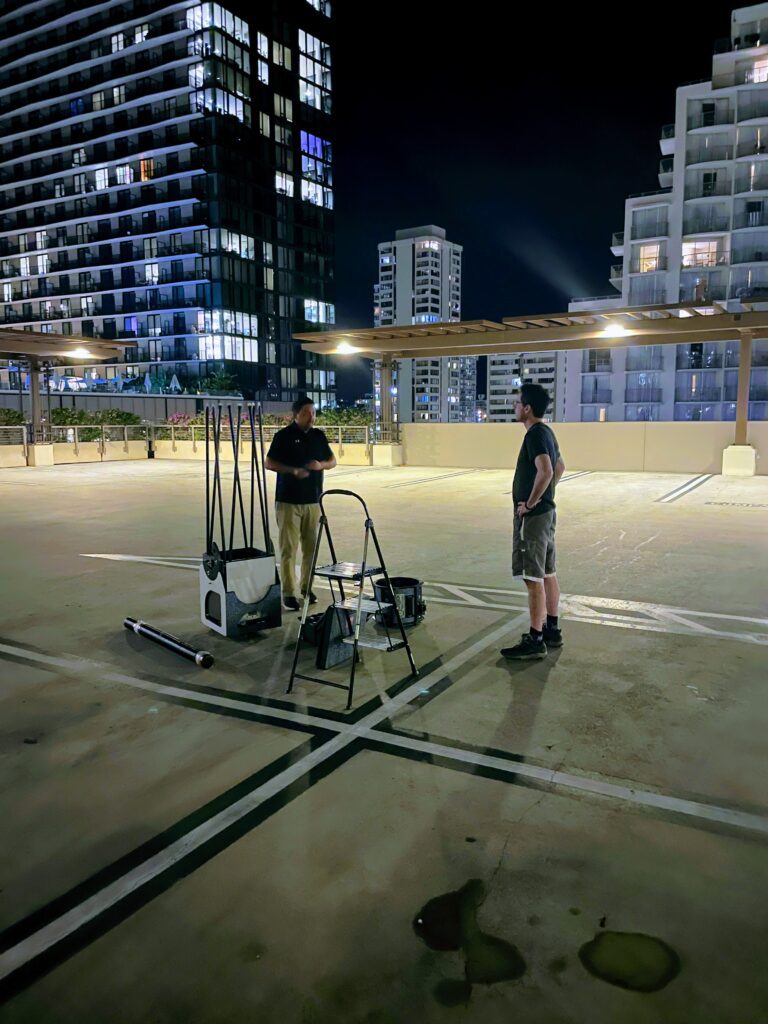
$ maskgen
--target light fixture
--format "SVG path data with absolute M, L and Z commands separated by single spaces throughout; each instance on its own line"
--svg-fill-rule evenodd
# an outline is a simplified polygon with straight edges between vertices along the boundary
M 619 324 L 607 326 L 601 333 L 603 337 L 612 338 L 617 338 L 629 335 L 630 333 L 626 328 Z
M 71 358 L 93 358 L 93 354 L 89 351 L 82 347 L 78 347 L 66 353 L 67 356 Z
M 354 354 L 360 351 L 358 348 L 356 348 L 347 342 L 342 340 L 337 347 L 336 354 Z

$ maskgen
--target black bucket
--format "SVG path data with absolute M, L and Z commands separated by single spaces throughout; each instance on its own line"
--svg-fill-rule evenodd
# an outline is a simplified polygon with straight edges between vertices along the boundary
M 426 606 L 422 596 L 423 582 L 417 579 L 408 577 L 390 577 L 391 592 L 384 577 L 373 581 L 374 594 L 377 600 L 383 603 L 396 604 L 404 626 L 414 625 L 422 620 L 425 614 Z M 397 622 L 394 608 L 384 608 L 381 613 L 376 613 L 377 620 L 390 627 L 397 627 Z

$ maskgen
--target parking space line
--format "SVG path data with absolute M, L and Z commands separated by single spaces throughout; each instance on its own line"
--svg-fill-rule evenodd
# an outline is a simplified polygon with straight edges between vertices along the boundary
M 656 499 L 657 503 L 670 503 L 676 501 L 687 494 L 701 486 L 710 480 L 715 474 L 702 474 L 677 487 L 665 495 L 658 499 Z

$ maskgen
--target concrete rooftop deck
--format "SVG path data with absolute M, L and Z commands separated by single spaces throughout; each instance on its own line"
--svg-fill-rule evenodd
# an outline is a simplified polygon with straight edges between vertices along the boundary
M 768 928 L 759 907 L 768 882 L 768 803 L 765 792 L 768 478 L 568 472 L 557 493 L 565 647 L 538 664 L 509 665 L 497 651 L 526 628 L 525 595 L 509 574 L 511 474 L 500 470 L 340 468 L 325 483 L 360 491 L 370 506 L 390 572 L 426 579 L 427 618 L 410 632 L 421 679 L 412 682 L 403 655 L 365 652 L 352 711 L 345 713 L 342 691 L 305 682 L 285 697 L 297 618 L 245 645 L 206 632 L 198 618 L 197 560 L 204 545 L 202 465 L 189 463 L 137 462 L 4 471 L 0 483 L 0 548 L 5 569 L 0 608 L 0 1021 L 69 1024 L 87 1022 L 466 1022 L 546 1024 L 758 1024 L 766 1019 L 768 980 L 763 964 Z M 656 993 L 628 992 L 586 972 L 578 950 L 601 932 L 645 933 L 666 942 L 680 959 L 679 975 Z M 431 950 L 411 925 L 425 903 L 475 880 L 477 917 L 462 951 Z M 141 617 L 214 652 L 216 667 L 204 672 L 123 631 L 124 615 Z M 359 560 L 363 525 L 354 503 L 335 498 L 330 520 L 340 557 Z M 526 965 L 519 979 L 484 982 L 503 971 L 508 947 L 489 944 L 483 933 L 516 946 Z M 468 962 L 481 983 L 461 985 Z

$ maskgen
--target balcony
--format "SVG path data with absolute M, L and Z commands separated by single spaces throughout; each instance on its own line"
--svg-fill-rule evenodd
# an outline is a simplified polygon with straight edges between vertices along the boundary
M 690 388 L 675 388 L 675 402 L 717 402 L 721 401 L 722 390 L 719 386 L 715 388 L 704 388 L 695 390 Z
M 734 110 L 730 107 L 719 106 L 717 109 L 702 111 L 696 114 L 689 116 L 687 120 L 687 127 L 688 131 L 703 128 L 730 125 L 734 123 Z
M 761 282 L 754 282 L 750 283 L 742 282 L 734 282 L 730 287 L 728 291 L 728 298 L 743 301 L 757 301 L 764 302 L 768 301 L 768 280 Z
M 685 190 L 685 200 L 731 195 L 732 188 L 732 184 L 730 180 L 724 180 L 722 181 L 715 181 L 699 182 L 694 184 L 686 185 Z
M 631 349 L 627 350 L 626 366 L 626 370 L 630 372 L 635 371 L 646 372 L 656 370 L 663 370 L 664 366 L 664 360 L 663 353 L 654 350 L 650 348 L 645 348 L 637 350 Z
M 687 254 L 683 256 L 681 267 L 684 270 L 701 269 L 710 269 L 722 266 L 727 266 L 731 259 L 731 254 L 729 250 L 722 250 L 717 252 L 706 252 Z
M 713 370 L 721 368 L 723 364 L 723 353 L 717 348 L 706 348 L 690 350 L 683 346 L 677 353 L 676 370 Z
M 611 266 L 610 275 L 611 282 L 619 280 L 619 281 L 623 278 L 624 266 L 623 262 Z
M 614 232 L 612 236 L 611 246 L 611 250 L 614 256 L 623 256 L 624 250 L 624 232 Z
M 660 148 L 662 155 L 669 156 L 673 154 L 675 146 L 675 123 L 663 125 L 660 135 Z
M 582 388 L 581 397 L 581 404 L 611 404 L 612 398 L 612 393 L 611 389 L 588 389 Z
M 596 351 L 584 351 L 582 358 L 581 373 L 610 373 L 612 368 L 611 352 L 603 350 Z
M 680 288 L 679 301 L 683 303 L 705 304 L 710 302 L 725 300 L 728 296 L 728 289 L 725 283 L 710 281 L 694 284 L 683 283 Z
M 738 108 L 738 122 L 768 118 L 768 93 L 750 93 L 741 94 L 741 98 Z
M 735 214 L 733 225 L 734 230 L 763 227 L 768 227 L 768 210 L 764 211 L 757 211 L 743 212 Z
M 686 235 L 703 233 L 724 232 L 730 230 L 730 217 L 725 214 L 704 213 L 702 214 L 696 214 L 685 218 L 684 222 L 683 233 Z
M 626 388 L 624 400 L 628 403 L 639 403 L 644 404 L 659 403 L 663 402 L 662 389 L 650 387 L 644 388 Z
M 768 242 L 764 245 L 739 249 L 733 251 L 732 262 L 738 264 L 752 262 L 761 262 L 768 261 Z
M 168 128 L 158 131 L 142 133 L 142 139 L 125 137 L 94 143 L 94 149 L 98 149 L 98 155 L 94 154 L 87 164 L 75 165 L 70 162 L 65 163 L 63 154 L 57 154 L 47 158 L 33 158 L 28 169 L 16 171 L 16 163 L 11 167 L 0 168 L 0 187 L 22 182 L 55 174 L 62 175 L 73 173 L 92 171 L 98 166 L 124 160 L 124 158 L 139 154 L 143 156 L 151 155 L 157 149 L 203 143 L 202 133 L 193 124 L 173 126 L 178 128 L 178 132 L 170 132 Z
M 141 113 L 130 115 L 126 113 L 112 114 L 111 123 L 104 126 L 96 127 L 97 119 L 74 126 L 70 131 L 68 140 L 63 140 L 55 145 L 42 133 L 25 137 L 20 145 L 4 143 L 0 160 L 17 162 L 32 157 L 45 148 L 84 147 L 89 144 L 103 140 L 108 135 L 131 135 L 145 126 L 157 125 L 177 118 L 202 113 L 187 102 L 177 102 L 174 110 L 170 111 L 164 107 L 149 107 Z M 138 110 L 143 108 L 132 108 Z
M 733 156 L 733 146 L 712 146 L 710 147 L 698 147 L 687 152 L 686 157 L 686 163 L 689 165 L 712 162 L 723 162 L 730 161 Z
M 667 270 L 667 258 L 664 256 L 655 256 L 651 257 L 642 257 L 634 259 L 630 262 L 629 271 L 633 274 L 653 273 Z
M 631 236 L 632 240 L 657 237 L 666 237 L 668 234 L 668 219 L 664 217 L 648 223 L 633 223 L 631 231 Z
M 734 194 L 747 193 L 768 190 L 768 173 L 762 172 L 759 174 L 739 174 L 736 178 L 734 190 Z

